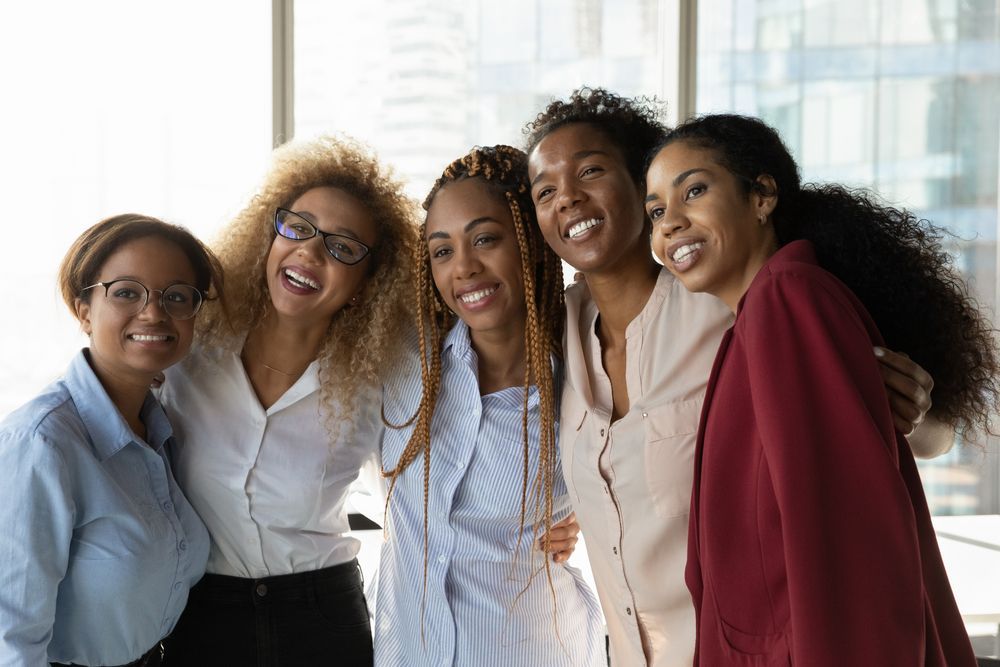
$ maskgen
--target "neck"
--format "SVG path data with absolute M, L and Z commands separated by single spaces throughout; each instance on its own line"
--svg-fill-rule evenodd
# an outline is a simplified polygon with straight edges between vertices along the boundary
M 524 336 L 524 322 L 518 327 L 512 327 L 521 334 L 510 335 L 504 332 L 471 332 L 471 342 L 478 359 L 478 369 L 480 392 L 484 395 L 515 386 L 524 386 L 526 355 Z
M 270 310 L 257 327 L 250 331 L 244 344 L 243 351 L 245 362 L 256 363 L 276 373 L 288 376 L 298 377 L 318 355 L 326 336 L 329 326 L 329 320 L 319 323 L 303 323 L 283 318 Z
M 655 286 L 661 267 L 656 263 L 647 247 L 643 256 L 626 262 L 612 270 L 585 274 L 588 288 L 600 314 L 600 328 L 604 335 L 616 338 L 623 338 L 627 327 L 644 308 Z
M 776 240 L 767 238 L 758 251 L 750 255 L 745 269 L 737 281 L 727 287 L 710 292 L 726 304 L 734 314 L 737 312 L 739 303 L 762 267 L 778 249 Z

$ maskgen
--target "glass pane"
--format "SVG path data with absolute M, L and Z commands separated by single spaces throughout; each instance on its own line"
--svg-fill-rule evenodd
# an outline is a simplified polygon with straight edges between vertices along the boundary
M 663 83 L 663 52 L 658 39 L 662 19 L 658 0 L 512 0 L 500 3 L 475 0 L 470 2 L 395 0 L 370 0 L 364 3 L 333 3 L 320 0 L 295 1 L 296 136 L 303 137 L 339 130 L 367 141 L 406 178 L 411 194 L 421 198 L 446 164 L 477 144 L 522 144 L 522 127 L 550 98 L 567 96 L 572 90 L 586 84 L 601 85 L 627 95 L 660 93 Z M 357 61 L 357 67 L 329 65 Z
M 265 166 L 270 150 L 270 12 L 268 4 L 241 1 L 148 3 L 117 0 L 95 3 L 44 1 L 0 4 L 0 88 L 7 92 L 0 110 L 0 126 L 4 127 L 4 160 L 0 161 L 0 194 L 13 220 L 31 218 L 45 225 L 45 235 L 30 240 L 11 237 L 0 243 L 0 300 L 6 312 L 0 335 L 0 417 L 25 401 L 63 371 L 73 353 L 87 343 L 56 293 L 56 268 L 73 239 L 91 225 L 113 214 L 138 211 L 184 225 L 206 237 L 240 206 Z
M 699 0 L 697 111 L 736 111 L 761 116 L 779 129 L 802 167 L 804 180 L 833 181 L 876 188 L 883 196 L 956 233 L 950 248 L 982 306 L 991 314 L 997 312 L 998 163 L 1000 156 L 1000 6 L 993 0 Z M 997 456 L 998 443 L 992 440 L 985 449 L 961 442 L 948 455 L 919 463 L 934 514 L 997 513 L 1000 509 L 1000 463 Z

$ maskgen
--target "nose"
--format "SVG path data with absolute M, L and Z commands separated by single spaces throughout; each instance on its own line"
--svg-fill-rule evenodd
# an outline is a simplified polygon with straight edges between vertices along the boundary
M 482 264 L 476 253 L 470 249 L 460 249 L 456 251 L 455 263 L 456 277 L 464 279 L 477 275 L 482 269 Z
M 165 321 L 170 317 L 163 306 L 163 290 L 149 290 L 149 294 L 146 303 L 136 316 L 143 321 L 157 322 Z
M 328 254 L 323 237 L 318 234 L 316 236 L 300 241 L 296 250 L 298 255 L 312 259 L 315 263 L 322 263 Z
M 664 237 L 668 239 L 671 235 L 689 228 L 689 222 L 683 215 L 667 210 L 662 216 L 654 225 L 655 231 Z M 677 207 L 672 207 L 675 212 Z
M 576 187 L 575 183 L 567 182 L 560 185 L 557 197 L 557 206 L 561 211 L 573 208 L 585 200 L 585 192 Z

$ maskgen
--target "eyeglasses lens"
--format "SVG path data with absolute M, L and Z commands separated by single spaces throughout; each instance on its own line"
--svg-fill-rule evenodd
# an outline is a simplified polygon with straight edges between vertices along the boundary
M 171 318 L 178 320 L 190 319 L 196 315 L 202 304 L 203 299 L 201 292 L 191 285 L 176 284 L 168 287 L 164 290 L 152 290 L 160 295 L 159 304 Z M 138 314 L 146 305 L 149 292 L 146 287 L 137 281 L 125 280 L 118 280 L 108 285 L 107 292 L 107 298 L 113 307 L 122 312 L 129 315 Z

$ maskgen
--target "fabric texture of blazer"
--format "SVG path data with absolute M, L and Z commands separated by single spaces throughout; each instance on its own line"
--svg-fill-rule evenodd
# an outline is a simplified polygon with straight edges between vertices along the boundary
M 884 344 L 874 323 L 860 301 L 835 277 L 818 266 L 812 245 L 798 240 L 781 248 L 760 270 L 738 306 L 736 322 L 723 338 L 709 381 L 697 444 L 686 578 L 697 610 L 697 664 L 759 666 L 975 665 L 975 659 L 944 570 L 921 483 L 908 443 L 894 428 L 882 378 L 871 346 Z

